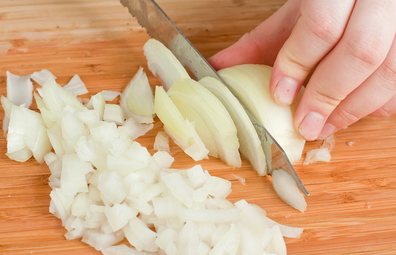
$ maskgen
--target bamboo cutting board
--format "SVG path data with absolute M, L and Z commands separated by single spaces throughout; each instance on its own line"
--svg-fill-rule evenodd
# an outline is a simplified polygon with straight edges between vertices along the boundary
M 283 224 L 305 228 L 304 232 L 299 239 L 286 239 L 289 254 L 396 254 L 396 152 L 396 116 L 383 119 L 366 118 L 336 134 L 336 143 L 330 163 L 317 163 L 304 167 L 300 161 L 295 167 L 311 195 L 307 197 L 308 209 L 304 213 L 294 210 L 279 199 L 272 188 L 270 177 L 258 177 L 245 160 L 241 169 L 231 169 L 215 158 L 199 162 L 212 174 L 232 181 L 234 191 L 228 198 L 234 202 L 243 198 L 264 208 L 269 217 Z M 142 46 L 149 38 L 145 32 L 120 4 L 117 0 L 0 0 L 0 94 L 6 95 L 6 70 L 18 75 L 27 75 L 45 68 L 54 73 L 61 85 L 66 84 L 74 74 L 79 74 L 92 95 L 104 89 L 121 91 L 141 65 L 147 70 L 146 61 L 143 55 Z M 5 156 L 6 140 L 1 136 L 0 141 L 0 254 L 46 254 L 61 255 L 65 254 L 86 255 L 100 253 L 78 240 L 66 241 L 60 220 L 48 212 L 50 187 L 47 179 L 50 173 L 45 164 L 41 165 L 32 159 L 25 163 L 12 162 Z M 206 58 L 233 43 L 277 10 L 285 0 L 157 0 L 162 7 Z M 178 168 L 192 167 L 195 163 L 172 144 L 171 151 L 176 160 L 173 167 Z M 152 147 L 156 133 L 163 127 L 157 119 L 154 129 L 138 141 L 152 152 Z M 246 186 L 242 185 L 233 177 L 232 173 L 246 178 Z M 319 147 L 320 142 L 309 142 L 304 151 Z M 159 83 L 149 72 L 149 80 L 153 86 Z M 347 141 L 355 141 L 354 146 L 348 146 Z M 1 109 L 0 120 L 5 115 Z

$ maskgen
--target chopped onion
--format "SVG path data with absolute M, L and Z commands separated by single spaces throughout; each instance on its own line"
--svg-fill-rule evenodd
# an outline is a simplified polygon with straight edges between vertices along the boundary
M 18 106 L 14 105 L 11 110 L 9 129 L 7 136 L 7 156 L 17 161 L 24 162 L 30 158 L 32 154 L 39 163 L 44 162 L 44 155 L 48 153 L 52 148 L 46 132 L 45 124 L 40 114 L 30 110 L 23 106 Z
M 206 77 L 198 81 L 215 95 L 223 104 L 227 109 L 235 124 L 237 129 L 237 133 L 240 145 L 239 149 L 242 155 L 249 161 L 260 176 L 267 175 L 265 155 L 260 142 L 258 135 L 249 118 L 246 112 L 233 94 L 219 81 L 211 77 Z
M 116 91 L 104 90 L 101 91 L 103 97 L 105 100 L 106 101 L 113 101 L 116 97 L 121 95 L 121 93 Z
M 242 185 L 246 185 L 245 180 L 246 179 L 242 177 L 234 174 L 231 174 L 234 178 L 238 180 Z
M 101 92 L 99 92 L 99 93 L 91 97 L 90 101 L 88 102 L 86 107 L 91 110 L 93 109 L 94 110 L 98 112 L 101 119 L 102 119 L 104 115 L 104 111 L 105 107 L 106 104 Z
M 144 72 L 141 66 L 138 71 L 130 82 L 124 90 L 121 95 L 120 105 L 124 111 L 126 116 L 134 118 L 137 122 L 142 123 L 149 124 L 153 122 L 153 115 L 155 112 L 153 101 L 153 96 L 149 82 L 147 76 Z
M 330 153 L 333 148 L 335 144 L 335 137 L 336 136 L 332 135 L 327 138 L 324 141 L 320 148 L 311 150 L 307 152 L 306 157 L 303 164 L 305 166 L 311 163 L 318 162 L 330 162 L 331 158 L 331 157 Z
M 279 170 L 274 170 L 272 174 L 272 178 L 273 186 L 278 196 L 284 201 L 291 206 L 302 212 L 306 210 L 307 203 L 306 202 L 303 195 L 299 191 L 297 185 L 295 181 L 290 174 L 285 171 L 281 169 L 277 169 Z
M 153 75 L 160 79 L 166 91 L 178 80 L 184 78 L 190 78 L 186 70 L 185 69 L 171 51 L 158 41 L 154 39 L 149 39 L 143 47 L 144 53 L 146 57 L 149 70 L 153 73 Z
M 1 104 L 4 110 L 5 114 L 3 121 L 3 126 L 2 126 L 4 134 L 4 136 L 6 136 L 8 129 L 10 116 L 11 114 L 11 109 L 13 105 L 17 105 L 9 99 L 3 96 L 1 96 Z
M 6 72 L 7 76 L 7 98 L 9 99 L 17 105 L 23 105 L 24 103 L 25 107 L 29 108 L 32 103 L 32 97 L 33 85 L 30 79 L 30 75 L 26 76 L 19 76 L 12 74 L 8 71 Z
M 135 217 L 131 220 L 130 220 L 128 225 L 124 228 L 124 233 L 129 242 L 130 243 L 139 251 L 145 250 L 146 251 L 155 252 L 158 250 L 158 246 L 155 243 L 155 239 L 156 241 L 157 234 L 146 226 L 140 219 Z
M 179 99 L 185 104 L 178 104 L 177 107 L 181 108 L 185 105 L 188 105 L 196 111 L 202 119 L 211 134 L 216 146 L 218 157 L 228 165 L 234 167 L 241 167 L 241 159 L 238 151 L 239 145 L 236 127 L 228 112 L 221 102 L 207 89 L 199 83 L 191 79 L 180 79 L 169 89 L 168 94 L 172 100 Z M 195 121 L 193 118 L 189 121 Z
M 118 127 L 119 130 L 125 134 L 132 140 L 134 140 L 139 137 L 144 135 L 145 134 L 154 127 L 153 123 L 148 124 L 142 123 L 137 122 L 134 118 L 130 117 L 125 121 L 121 127 Z
M 109 122 L 114 122 L 119 125 L 122 125 L 124 121 L 124 113 L 122 109 L 119 105 L 113 104 L 106 104 L 104 110 L 103 120 Z
M 54 79 L 54 80 L 58 78 L 49 71 L 49 70 L 44 69 L 38 72 L 34 72 L 31 76 L 30 78 L 34 80 L 36 82 L 41 86 L 43 86 L 46 81 L 50 78 Z
M 155 139 L 154 146 L 154 150 L 161 151 L 165 151 L 169 153 L 170 152 L 169 143 L 169 137 L 166 133 L 165 131 L 159 131 L 156 136 Z
M 85 85 L 81 79 L 79 75 L 75 74 L 72 78 L 68 83 L 67 85 L 63 86 L 63 88 L 69 91 L 75 96 L 83 95 L 88 93 L 88 91 Z
M 22 161 L 34 156 L 39 162 L 45 161 L 50 170 L 49 184 L 52 188 L 49 211 L 61 219 L 63 225 L 68 231 L 64 236 L 69 240 L 79 238 L 106 255 L 123 254 L 184 254 L 204 254 L 208 255 L 227 254 L 268 254 L 272 252 L 285 255 L 286 248 L 282 235 L 296 238 L 303 230 L 281 225 L 268 219 L 264 210 L 243 200 L 233 204 L 225 198 L 231 191 L 231 182 L 211 175 L 199 165 L 184 170 L 170 169 L 174 159 L 166 150 L 159 150 L 152 156 L 147 149 L 134 140 L 152 128 L 154 124 L 144 124 L 130 116 L 124 123 L 121 107 L 114 105 L 106 105 L 103 92 L 92 97 L 85 107 L 72 93 L 59 86 L 51 76 L 43 85 L 40 96 L 35 94 L 36 102 L 41 114 L 29 110 L 23 105 L 17 106 L 4 99 L 3 105 L 10 116 L 10 129 L 7 139 L 8 156 Z M 185 111 L 182 115 L 162 88 L 157 87 L 155 105 L 159 118 L 163 121 L 165 130 L 186 153 L 194 159 L 207 158 L 208 151 L 198 135 L 193 121 L 182 116 L 194 116 Z M 225 124 L 217 123 L 213 116 L 210 124 L 202 112 L 222 103 L 197 82 L 191 87 L 184 88 L 172 87 L 170 93 L 192 95 L 205 105 L 201 107 L 192 103 L 190 107 L 202 121 L 203 126 L 218 129 L 216 135 L 224 135 L 222 147 L 215 147 L 217 152 L 232 147 L 238 157 L 234 127 L 227 131 L 228 126 L 234 126 L 233 121 L 227 117 Z M 125 238 L 134 248 L 116 244 Z M 227 111 L 220 107 L 216 116 L 222 118 Z M 213 141 L 211 131 L 205 131 Z M 277 178 L 275 173 L 274 184 Z
M 155 96 L 155 110 L 159 118 L 165 126 L 165 130 L 169 136 L 173 138 L 176 144 L 182 149 L 191 157 L 196 161 L 201 160 L 206 157 L 207 157 L 208 151 L 200 138 L 196 132 L 194 124 L 184 119 L 177 108 L 162 87 L 157 86 Z
M 5 114 L 6 117 L 10 118 L 11 114 L 11 110 L 13 105 L 16 105 L 13 101 L 6 97 L 2 96 L 1 97 L 1 104 L 4 110 Z
M 224 69 L 219 71 L 219 74 L 224 80 L 252 112 L 255 116 L 264 126 L 282 147 L 285 151 L 292 163 L 297 162 L 301 157 L 303 149 L 306 141 L 295 131 L 293 123 L 293 118 L 295 107 L 291 106 L 282 107 L 275 103 L 272 99 L 269 92 L 269 81 L 271 76 L 272 68 L 268 66 L 261 65 L 245 64 Z

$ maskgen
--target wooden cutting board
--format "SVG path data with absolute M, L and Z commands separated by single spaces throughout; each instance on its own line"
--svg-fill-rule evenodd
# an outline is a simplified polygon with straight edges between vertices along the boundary
M 307 197 L 308 209 L 303 213 L 295 210 L 284 203 L 278 198 L 272 188 L 270 177 L 258 177 L 245 160 L 241 169 L 231 169 L 215 158 L 199 162 L 212 174 L 232 181 L 233 191 L 229 198 L 232 202 L 243 199 L 260 206 L 267 211 L 269 217 L 283 224 L 305 228 L 304 232 L 299 239 L 286 239 L 289 254 L 396 254 L 396 117 L 382 118 L 366 118 L 336 134 L 336 143 L 330 163 L 320 163 L 304 166 L 299 162 L 294 166 L 312 196 Z M 141 65 L 148 70 L 141 46 L 149 39 L 145 32 L 116 0 L 0 0 L 0 95 L 6 95 L 6 70 L 18 75 L 27 75 L 44 68 L 48 69 L 58 77 L 58 82 L 63 85 L 75 74 L 79 74 L 93 95 L 103 89 L 121 91 Z M 0 141 L 0 254 L 65 254 L 84 255 L 100 253 L 78 240 L 66 241 L 60 220 L 48 212 L 50 187 L 47 179 L 50 173 L 45 164 L 39 165 L 34 159 L 24 163 L 13 162 L 5 156 L 6 140 L 1 136 Z M 206 58 L 232 44 L 278 9 L 285 0 L 157 0 L 161 6 L 201 52 Z M 176 160 L 173 166 L 177 168 L 186 168 L 196 164 L 172 144 L 171 149 Z M 162 124 L 157 120 L 155 128 L 138 141 L 152 151 L 155 133 L 162 129 Z M 320 142 L 309 142 L 304 151 L 319 147 Z M 239 175 L 246 179 L 245 187 L 230 174 Z M 151 85 L 155 85 L 159 82 L 149 73 Z M 348 141 L 355 142 L 353 146 L 347 146 Z M 1 109 L 0 120 L 5 115 Z

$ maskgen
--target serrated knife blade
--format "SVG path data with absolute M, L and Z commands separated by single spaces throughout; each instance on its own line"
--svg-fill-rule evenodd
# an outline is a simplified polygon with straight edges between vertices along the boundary
M 308 192 L 295 171 L 286 154 L 282 148 L 265 128 L 257 119 L 246 106 L 235 94 L 232 90 L 220 77 L 217 73 L 206 60 L 172 21 L 154 0 L 120 0 L 123 5 L 128 8 L 130 13 L 137 19 L 140 25 L 146 29 L 148 34 L 153 38 L 158 40 L 171 50 L 176 57 L 182 64 L 190 70 L 197 80 L 207 76 L 213 77 L 221 81 L 234 95 L 239 101 L 246 111 L 260 138 L 261 144 L 267 159 L 266 162 L 270 175 L 274 169 L 282 169 L 286 171 L 293 177 L 302 193 L 309 197 Z

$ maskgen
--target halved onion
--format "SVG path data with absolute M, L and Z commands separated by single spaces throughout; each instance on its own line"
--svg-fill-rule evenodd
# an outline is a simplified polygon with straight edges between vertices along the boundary
M 206 77 L 198 81 L 214 94 L 222 103 L 226 108 L 233 120 L 237 129 L 237 133 L 240 145 L 239 149 L 242 155 L 249 161 L 260 176 L 267 175 L 265 154 L 261 146 L 261 143 L 256 131 L 251 122 L 247 114 L 237 99 L 221 82 L 214 78 L 210 77 Z
M 296 133 L 293 123 L 294 107 L 288 106 L 284 107 L 280 106 L 272 100 L 269 91 L 269 81 L 271 76 L 272 68 L 268 66 L 261 65 L 245 64 L 224 69 L 219 71 L 219 74 L 224 80 L 252 112 L 256 117 L 272 135 L 285 151 L 292 163 L 297 162 L 301 157 L 305 142 L 300 135 Z

